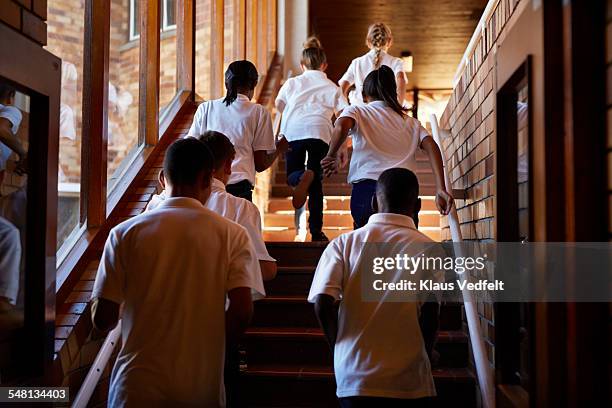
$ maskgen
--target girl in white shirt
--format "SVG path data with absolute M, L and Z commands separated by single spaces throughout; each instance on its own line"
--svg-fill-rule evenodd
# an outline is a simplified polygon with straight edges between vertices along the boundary
M 370 25 L 366 38 L 366 46 L 371 50 L 366 54 L 357 58 L 352 61 L 348 69 L 339 81 L 340 86 L 344 95 L 348 98 L 350 89 L 353 84 L 356 88 L 354 94 L 351 94 L 351 104 L 364 104 L 362 93 L 363 83 L 367 75 L 372 71 L 384 65 L 387 66 L 393 70 L 397 84 L 397 93 L 399 97 L 399 104 L 403 105 L 406 89 L 407 80 L 403 68 L 403 63 L 401 59 L 390 55 L 386 52 L 392 46 L 393 40 L 392 32 L 386 24 L 381 22 Z
M 235 147 L 236 151 L 236 156 L 232 166 L 232 175 L 227 186 L 227 191 L 236 196 L 252 201 L 252 192 L 255 182 L 256 172 L 262 172 L 271 166 L 278 155 L 284 153 L 288 145 L 286 140 L 282 139 L 275 144 L 270 114 L 263 106 L 251 102 L 258 79 L 258 73 L 254 65 L 250 61 L 242 60 L 231 62 L 225 73 L 225 82 L 227 93 L 225 98 L 203 102 L 198 108 L 187 136 L 198 137 L 208 130 L 221 132 L 229 138 Z
M 287 183 L 294 188 L 293 203 L 295 209 L 301 208 L 309 197 L 308 206 L 310 214 L 309 219 L 309 226 L 313 241 L 328 241 L 322 230 L 323 218 L 323 198 L 321 161 L 328 150 L 331 137 L 333 117 L 345 108 L 347 104 L 339 88 L 326 77 L 325 71 L 327 67 L 326 56 L 318 39 L 312 37 L 305 43 L 301 61 L 302 74 L 286 81 L 280 90 L 275 103 L 278 111 L 283 113 L 280 132 L 289 142 L 290 148 L 286 155 L 286 165 Z M 306 154 L 308 158 L 305 168 Z
M 372 201 L 375 194 L 377 179 L 384 170 L 391 168 L 403 168 L 416 171 L 415 153 L 419 147 L 428 154 L 436 182 L 436 204 L 441 214 L 448 214 L 452 204 L 452 198 L 445 188 L 441 152 L 433 139 L 417 120 L 407 115 L 405 110 L 397 100 L 397 89 L 393 71 L 385 65 L 373 71 L 366 77 L 363 87 L 363 98 L 366 105 L 353 105 L 344 110 L 336 122 L 328 154 L 322 161 L 324 172 L 328 176 L 337 171 L 339 167 L 338 151 L 351 131 L 353 142 L 353 151 L 349 169 L 348 182 L 352 184 L 351 209 L 355 227 L 359 228 L 367 223 L 369 216 L 373 214 Z

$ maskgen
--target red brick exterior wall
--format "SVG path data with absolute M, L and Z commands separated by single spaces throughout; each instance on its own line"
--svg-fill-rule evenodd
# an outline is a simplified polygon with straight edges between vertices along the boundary
M 45 22 L 47 18 L 47 0 L 2 0 L 0 3 L 0 21 L 5 24 L 21 33 L 32 40 L 41 45 L 45 45 L 47 40 L 47 26 Z

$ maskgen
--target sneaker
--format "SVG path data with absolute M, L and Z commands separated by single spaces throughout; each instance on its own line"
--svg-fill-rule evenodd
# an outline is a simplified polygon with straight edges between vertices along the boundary
M 315 173 L 311 170 L 306 170 L 303 174 L 298 184 L 294 189 L 292 203 L 294 208 L 297 209 L 301 208 L 305 203 L 308 196 L 308 192 L 309 188 L 315 177 Z
M 316 232 L 311 234 L 312 236 L 311 241 L 314 242 L 329 242 L 329 240 L 327 236 L 322 232 Z

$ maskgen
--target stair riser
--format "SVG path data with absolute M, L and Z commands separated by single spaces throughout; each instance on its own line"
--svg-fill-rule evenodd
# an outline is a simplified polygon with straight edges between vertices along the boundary
M 255 337 L 247 337 L 242 342 L 247 350 L 247 363 L 252 364 L 289 364 L 298 366 L 311 364 L 322 365 L 333 365 L 333 359 L 327 342 L 324 337 L 308 338 L 293 337 L 287 338 L 268 336 L 259 336 Z M 468 364 L 468 344 L 463 341 L 439 341 L 436 345 L 436 350 L 440 356 L 436 366 L 450 368 L 465 368 Z
M 333 377 L 326 379 L 303 379 L 288 377 L 248 376 L 243 388 L 246 395 L 249 395 L 250 406 L 273 407 L 338 407 L 337 398 L 335 394 L 335 382 Z M 474 381 L 455 381 L 451 379 L 434 379 L 438 396 L 432 400 L 432 407 L 449 408 L 447 407 L 470 408 L 476 407 L 476 389 Z
M 352 189 L 349 184 L 323 184 L 323 191 L 325 196 L 345 196 L 350 195 Z M 287 197 L 292 196 L 293 192 L 292 188 L 286 185 L 281 184 L 277 184 L 272 187 L 272 197 Z M 419 192 L 420 195 L 424 195 L 431 196 L 435 195 L 436 190 L 435 188 L 435 184 L 428 184 L 420 183 Z
M 275 279 L 264 283 L 267 296 L 274 295 L 278 296 L 295 295 L 304 295 L 308 293 L 311 285 L 313 275 L 311 274 L 286 274 L 288 275 L 278 274 Z
M 296 235 L 295 228 L 290 228 L 280 231 L 263 231 L 263 237 L 266 242 L 280 242 L 293 241 Z M 331 240 L 346 232 L 349 232 L 353 229 L 344 229 L 340 230 L 332 228 L 328 228 L 324 226 L 323 231 L 330 240 Z M 420 231 L 434 241 L 440 241 L 440 229 L 435 229 L 433 230 L 422 230 Z
M 317 338 L 313 339 L 303 338 L 288 338 L 258 337 L 256 338 L 247 338 L 242 342 L 246 348 L 248 364 L 281 364 L 285 365 L 289 364 L 302 365 L 314 364 L 321 365 L 333 365 L 333 359 L 328 345 L 324 338 Z
M 305 302 L 269 303 L 261 302 L 255 302 L 255 309 L 251 326 L 254 327 L 301 327 L 318 328 L 319 324 L 314 313 L 314 309 L 312 304 Z M 462 329 L 461 312 L 461 306 L 456 304 L 442 305 L 440 313 L 439 330 L 448 331 L 457 331 Z M 306 293 L 310 290 L 310 285 L 306 285 L 303 289 L 302 293 Z
M 293 247 L 284 247 L 268 246 L 268 251 L 270 255 L 276 259 L 279 266 L 301 266 L 316 267 L 320 257 L 324 250 L 324 247 L 316 247 L 310 246 L 302 248 L 297 253 Z
M 323 225 L 329 227 L 342 227 L 353 228 L 353 220 L 351 214 L 324 214 L 323 219 Z M 264 226 L 269 227 L 289 227 L 294 225 L 294 214 L 266 214 L 264 221 Z M 419 214 L 419 227 L 440 227 L 440 218 L 439 214 Z M 309 214 L 307 214 L 306 219 L 308 219 Z
M 269 204 L 268 212 L 273 213 L 277 211 L 294 211 L 291 200 L 284 198 L 271 198 Z M 324 208 L 327 210 L 339 210 L 350 211 L 350 199 L 347 198 L 342 200 L 338 199 L 326 199 L 324 202 Z M 421 210 L 437 211 L 435 203 L 433 199 L 421 197 L 422 206 Z

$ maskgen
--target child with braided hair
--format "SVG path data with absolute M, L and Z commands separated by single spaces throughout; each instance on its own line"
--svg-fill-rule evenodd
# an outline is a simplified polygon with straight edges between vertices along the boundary
M 393 70 L 397 86 L 398 102 L 403 105 L 406 90 L 407 80 L 403 68 L 402 60 L 387 53 L 393 42 L 393 36 L 389 26 L 381 22 L 370 25 L 366 38 L 366 44 L 370 51 L 364 55 L 353 60 L 346 72 L 338 82 L 342 90 L 347 99 L 351 86 L 355 86 L 354 98 L 351 98 L 351 104 L 364 105 L 362 94 L 363 83 L 366 77 L 370 72 L 379 68 L 384 64 Z

